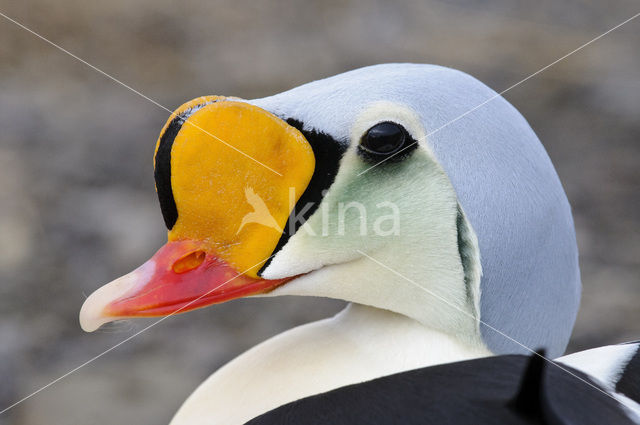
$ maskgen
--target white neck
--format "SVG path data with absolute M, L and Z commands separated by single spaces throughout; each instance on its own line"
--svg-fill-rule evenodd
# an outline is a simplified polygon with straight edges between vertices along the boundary
M 361 305 L 352 304 L 334 317 L 298 327 L 278 335 L 258 345 L 236 358 L 209 377 L 184 403 L 170 425 L 239 424 L 286 403 L 308 396 L 344 386 L 399 372 L 437 364 L 492 355 L 482 344 L 470 345 L 454 337 L 429 328 L 410 318 L 388 311 Z

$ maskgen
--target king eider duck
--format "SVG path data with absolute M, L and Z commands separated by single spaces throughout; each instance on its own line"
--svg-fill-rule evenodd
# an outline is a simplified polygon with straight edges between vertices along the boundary
M 345 310 L 333 317 L 292 329 L 255 346 L 214 373 L 185 402 L 172 421 L 172 425 L 240 424 L 297 400 L 380 378 L 385 379 L 430 366 L 500 355 L 527 354 L 532 347 L 554 358 L 564 353 L 577 313 L 581 289 L 574 229 L 569 203 L 556 173 L 540 141 L 517 110 L 488 87 L 463 72 L 433 65 L 391 64 L 363 68 L 304 85 L 271 97 L 254 100 L 217 96 L 198 97 L 176 109 L 160 133 L 154 157 L 156 187 L 164 220 L 169 230 L 167 243 L 141 267 L 93 292 L 80 311 L 81 327 L 88 332 L 116 319 L 174 314 L 241 297 L 290 295 L 330 297 L 351 302 Z

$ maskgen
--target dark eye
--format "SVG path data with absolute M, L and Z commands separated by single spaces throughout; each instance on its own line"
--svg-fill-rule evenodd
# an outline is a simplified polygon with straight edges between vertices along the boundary
M 390 161 L 395 162 L 405 159 L 417 147 L 417 143 L 402 125 L 392 122 L 385 121 L 372 126 L 362 137 L 358 149 L 359 155 L 365 160 L 374 162 L 381 161 Z
M 392 122 L 382 122 L 370 128 L 363 136 L 360 143 L 361 148 L 373 154 L 386 155 L 392 154 L 403 147 L 407 138 L 406 130 L 401 126 Z

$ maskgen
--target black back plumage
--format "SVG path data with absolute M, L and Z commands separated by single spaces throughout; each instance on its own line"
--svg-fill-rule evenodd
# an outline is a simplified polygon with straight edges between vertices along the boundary
M 628 344 L 633 344 L 637 347 L 634 355 L 631 359 L 625 366 L 615 386 L 616 391 L 624 395 L 637 403 L 640 403 L 640 342 L 636 341 Z
M 563 365 L 571 374 L 537 356 L 503 355 L 429 367 L 387 376 L 363 383 L 348 386 L 286 404 L 249 421 L 247 425 L 295 424 L 300 425 L 370 425 L 380 424 L 425 425 L 497 425 L 567 425 L 571 424 L 590 425 L 630 425 L 634 423 L 617 400 L 603 393 L 604 389 L 586 375 Z

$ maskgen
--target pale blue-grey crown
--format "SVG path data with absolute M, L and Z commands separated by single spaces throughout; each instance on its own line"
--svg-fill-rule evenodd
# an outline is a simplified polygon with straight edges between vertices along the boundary
M 460 71 L 433 65 L 411 64 L 386 64 L 363 68 L 300 86 L 280 94 L 250 102 L 281 116 L 292 117 L 339 140 L 348 141 L 351 126 L 359 112 L 374 101 L 388 101 L 407 105 L 418 114 L 428 134 L 464 114 L 468 114 L 429 136 L 427 141 L 452 182 L 460 203 L 478 236 L 483 274 L 481 281 L 481 320 L 527 346 L 536 349 L 544 347 L 552 357 L 562 354 L 566 348 L 577 314 L 581 289 L 575 233 L 570 206 L 556 172 L 543 146 L 527 122 L 515 108 L 500 96 L 470 112 L 497 93 L 476 79 Z M 517 353 L 525 351 L 522 347 L 486 326 L 481 326 L 482 335 L 489 348 L 498 353 Z

